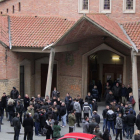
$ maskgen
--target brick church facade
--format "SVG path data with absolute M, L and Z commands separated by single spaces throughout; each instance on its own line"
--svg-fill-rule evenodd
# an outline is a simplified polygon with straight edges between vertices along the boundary
M 73 97 L 79 94 L 83 97 L 87 94 L 90 83 L 101 80 L 103 87 L 109 77 L 111 77 L 113 82 L 116 79 L 125 84 L 125 85 L 130 84 L 133 89 L 134 97 L 138 100 L 138 87 L 140 87 L 140 50 L 139 52 L 140 46 L 140 1 L 136 0 L 58 0 L 5 0 L 1 0 L 0 3 L 0 53 L 0 93 L 6 92 L 8 95 L 14 85 L 20 92 L 22 96 L 27 93 L 30 97 L 39 94 L 45 97 L 45 92 L 50 95 L 51 90 L 55 85 L 61 94 L 61 98 L 64 98 L 66 93 L 70 93 Z M 114 61 L 113 57 L 118 57 Z

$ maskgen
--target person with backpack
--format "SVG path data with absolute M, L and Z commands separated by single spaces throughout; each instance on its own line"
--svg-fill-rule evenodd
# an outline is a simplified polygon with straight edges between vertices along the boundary
M 91 111 L 91 109 L 88 103 L 89 102 L 85 102 L 83 106 L 84 119 L 87 115 L 89 118 L 89 111 Z
M 115 132 L 117 132 L 116 135 L 116 140 L 117 140 L 119 135 L 120 135 L 120 140 L 122 140 L 122 131 L 123 125 L 121 115 L 122 117 L 121 111 L 120 113 L 119 111 L 118 116 L 116 119 L 116 123 L 115 127 L 117 131 Z

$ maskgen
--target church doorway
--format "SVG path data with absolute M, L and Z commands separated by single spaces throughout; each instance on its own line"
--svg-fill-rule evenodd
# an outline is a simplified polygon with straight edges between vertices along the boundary
M 106 83 L 109 82 L 111 87 L 116 83 L 117 80 L 121 85 L 123 82 L 123 67 L 124 59 L 123 57 L 116 54 L 110 51 L 106 50 L 101 50 L 103 51 L 99 51 L 88 56 L 88 77 L 87 81 L 88 85 L 87 87 L 89 92 L 92 92 L 92 90 L 95 84 L 99 89 L 97 90 L 100 90 L 102 98 L 103 97 L 104 97 Z

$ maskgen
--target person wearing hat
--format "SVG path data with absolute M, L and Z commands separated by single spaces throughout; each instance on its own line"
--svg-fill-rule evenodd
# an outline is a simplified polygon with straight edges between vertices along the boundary
M 76 123 L 75 110 L 72 110 L 70 114 L 68 116 L 69 129 L 69 133 L 73 132 L 74 130 L 75 123 Z
M 122 140 L 122 131 L 123 125 L 121 115 L 122 117 L 122 113 L 120 112 L 119 111 L 118 116 L 116 119 L 116 123 L 115 127 L 117 131 L 116 132 L 116 139 L 114 140 L 118 140 L 118 136 L 120 135 L 120 140 Z
M 19 93 L 17 89 L 15 88 L 17 87 L 13 87 L 13 89 L 11 91 L 10 95 L 11 99 L 17 99 L 19 95 Z

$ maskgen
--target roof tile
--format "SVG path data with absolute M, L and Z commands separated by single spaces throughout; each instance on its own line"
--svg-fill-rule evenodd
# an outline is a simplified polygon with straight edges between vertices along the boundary
M 33 47 L 45 47 L 46 45 L 56 41 L 57 40 L 76 22 L 72 21 L 69 21 L 62 18 L 56 17 L 42 17 L 24 16 L 12 16 L 10 17 L 11 25 L 11 30 L 12 42 L 12 46 L 16 46 Z

